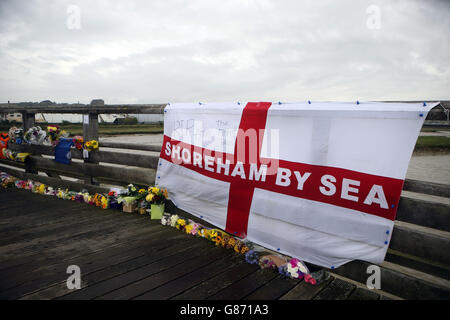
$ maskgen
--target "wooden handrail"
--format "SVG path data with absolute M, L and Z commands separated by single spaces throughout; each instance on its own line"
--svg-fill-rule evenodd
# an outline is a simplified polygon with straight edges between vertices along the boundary
M 65 104 L 43 105 L 31 103 L 25 103 L 23 104 L 0 104 L 0 113 L 23 113 L 27 114 L 44 113 L 57 113 L 66 114 L 70 113 L 81 114 L 90 114 L 88 113 L 97 114 L 162 114 L 167 104 L 128 104 L 106 105 L 96 106 L 98 105 L 72 104 Z
M 90 153 L 89 157 L 96 163 L 101 162 L 131 166 L 147 168 L 156 169 L 159 161 L 159 157 L 155 155 L 146 155 L 140 154 L 109 151 L 102 151 L 101 149 Z M 14 151 L 30 153 L 34 155 L 39 154 L 53 156 L 54 154 L 54 148 L 50 146 L 38 145 L 25 145 L 9 144 L 8 148 Z M 83 151 L 72 148 L 71 157 L 74 159 L 83 159 L 82 152 Z

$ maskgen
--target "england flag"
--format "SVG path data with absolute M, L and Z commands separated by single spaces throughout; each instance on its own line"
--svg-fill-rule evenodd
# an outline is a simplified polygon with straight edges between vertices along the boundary
M 385 103 L 375 102 L 355 103 L 321 102 L 287 103 L 250 102 L 246 103 L 206 103 L 170 104 L 164 110 L 164 137 L 157 174 L 157 184 L 168 189 L 171 199 L 176 206 L 220 228 L 237 237 L 244 238 L 273 250 L 323 267 L 334 268 L 355 259 L 378 263 L 383 261 L 389 244 L 402 188 L 409 162 L 420 130 L 429 110 L 437 104 L 413 103 Z

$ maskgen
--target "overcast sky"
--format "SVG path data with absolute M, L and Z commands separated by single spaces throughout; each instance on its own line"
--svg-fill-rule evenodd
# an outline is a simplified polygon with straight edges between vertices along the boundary
M 230 0 L 100 1 L 1 0 L 0 7 L 0 102 L 41 101 L 47 99 L 58 102 L 75 102 L 88 103 L 95 98 L 103 98 L 106 103 L 155 103 L 178 102 L 335 100 L 339 101 L 372 100 L 450 100 L 450 1 L 377 0 L 369 1 Z

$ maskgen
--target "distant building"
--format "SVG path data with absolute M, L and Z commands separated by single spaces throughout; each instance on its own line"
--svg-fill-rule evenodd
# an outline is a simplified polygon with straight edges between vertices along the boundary
M 20 113 L 9 113 L 4 115 L 5 119 L 4 120 L 11 122 L 15 121 L 16 122 L 22 122 L 22 114 Z
M 129 116 L 133 116 L 137 118 L 138 123 L 156 123 L 161 122 L 165 119 L 164 118 L 163 114 L 133 114 Z
M 449 121 L 450 117 L 450 101 L 441 101 L 440 104 L 439 104 L 430 110 L 426 119 L 427 120 L 440 120 Z

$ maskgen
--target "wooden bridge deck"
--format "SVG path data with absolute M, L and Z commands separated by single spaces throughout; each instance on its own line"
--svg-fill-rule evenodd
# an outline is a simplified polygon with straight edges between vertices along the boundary
M 216 247 L 206 240 L 187 235 L 137 214 L 128 214 L 112 210 L 103 210 L 93 206 L 62 200 L 17 189 L 0 189 L 0 299 L 214 299 L 219 300 L 256 299 L 260 300 L 277 299 L 380 299 L 378 294 L 333 277 L 320 285 L 312 286 L 301 281 L 283 278 L 275 272 L 267 270 L 246 263 L 243 256 L 235 254 L 232 250 Z M 69 290 L 65 282 L 69 276 L 66 272 L 68 265 L 78 265 L 81 270 L 81 289 Z

